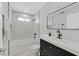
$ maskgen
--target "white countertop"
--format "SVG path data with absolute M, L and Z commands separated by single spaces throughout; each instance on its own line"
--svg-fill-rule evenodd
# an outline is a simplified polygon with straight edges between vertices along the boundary
M 40 39 L 42 39 L 50 43 L 55 45 L 68 51 L 76 55 L 79 55 L 79 42 L 73 41 L 74 40 L 62 39 L 58 39 L 55 37 L 51 37 L 44 35 L 40 37 L 42 38 Z

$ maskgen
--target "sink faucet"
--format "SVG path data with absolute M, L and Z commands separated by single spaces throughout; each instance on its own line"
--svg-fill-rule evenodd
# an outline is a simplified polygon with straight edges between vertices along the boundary
M 64 24 L 60 24 L 59 26 L 58 24 L 58 31 L 57 29 L 58 37 L 56 38 L 61 39 L 62 39 L 61 36 L 62 38 L 62 34 L 60 30 L 60 27 L 63 28 Z
M 62 36 L 62 34 L 59 29 L 57 30 L 58 36 L 57 38 L 59 39 L 63 39 L 61 38 Z

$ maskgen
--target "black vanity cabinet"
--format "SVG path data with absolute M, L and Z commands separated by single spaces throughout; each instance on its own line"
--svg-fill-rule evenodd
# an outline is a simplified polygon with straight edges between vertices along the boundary
M 40 40 L 40 56 L 77 56 L 61 48 L 49 43 L 48 42 L 41 39 Z

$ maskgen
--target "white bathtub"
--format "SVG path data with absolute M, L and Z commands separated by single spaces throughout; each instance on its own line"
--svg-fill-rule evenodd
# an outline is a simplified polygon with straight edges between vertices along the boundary
M 27 39 L 23 39 L 12 41 L 10 41 L 10 50 L 9 48 L 10 52 L 10 55 L 15 56 L 34 56 L 33 52 L 35 51 L 29 48 L 31 47 L 31 46 L 35 44 L 41 45 L 40 44 L 40 40 L 38 39 L 34 40 L 33 38 L 29 38 L 27 41 Z

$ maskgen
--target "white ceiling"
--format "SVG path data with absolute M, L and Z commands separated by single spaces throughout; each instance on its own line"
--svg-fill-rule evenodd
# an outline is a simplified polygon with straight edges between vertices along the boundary
M 17 11 L 22 12 L 28 13 L 33 15 L 41 9 L 46 3 L 47 2 L 10 2 L 10 4 L 13 10 Z

